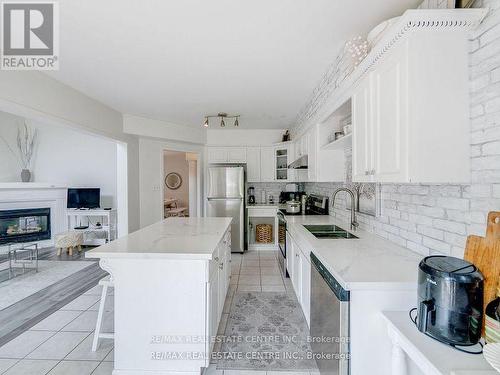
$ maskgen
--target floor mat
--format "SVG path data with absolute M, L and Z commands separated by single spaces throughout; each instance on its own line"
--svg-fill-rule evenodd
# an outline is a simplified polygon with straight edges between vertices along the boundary
M 216 353 L 217 359 L 217 369 L 266 370 L 281 370 L 292 369 L 296 371 L 317 371 L 316 363 L 311 357 L 311 348 L 308 342 L 309 331 L 300 305 L 296 299 L 285 293 L 263 292 L 247 292 L 234 295 L 224 336 L 219 338 L 222 342 L 220 352 Z

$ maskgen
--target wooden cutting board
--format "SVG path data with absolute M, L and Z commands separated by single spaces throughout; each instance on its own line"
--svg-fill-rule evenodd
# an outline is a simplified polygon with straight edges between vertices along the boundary
M 484 287 L 484 309 L 490 301 L 496 298 L 496 289 L 500 282 L 500 212 L 493 211 L 488 213 L 486 237 L 472 235 L 468 236 L 464 257 L 464 259 L 474 264 L 481 272 L 485 278 Z M 483 320 L 483 335 L 484 333 L 484 318 Z

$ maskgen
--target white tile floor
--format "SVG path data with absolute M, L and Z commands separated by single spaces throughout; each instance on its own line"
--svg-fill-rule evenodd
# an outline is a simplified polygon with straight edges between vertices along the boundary
M 101 286 L 96 286 L 60 309 L 24 333 L 0 348 L 0 375 L 111 375 L 113 368 L 113 340 L 102 340 L 99 349 L 94 353 L 91 348 L 101 290 Z M 225 329 L 233 296 L 236 291 L 283 292 L 294 294 L 290 279 L 283 279 L 274 252 L 249 252 L 244 255 L 232 254 L 232 270 L 231 283 L 218 332 L 223 333 Z M 205 371 L 205 375 L 215 374 L 220 375 L 310 375 L 309 373 L 299 372 L 252 371 L 218 370 L 212 365 Z M 112 288 L 107 296 L 103 327 L 103 331 L 113 331 L 113 293 Z
M 96 286 L 60 309 L 24 333 L 0 348 L 0 374 L 7 375 L 111 375 L 113 367 L 113 340 L 102 340 L 99 349 L 94 353 L 91 348 L 101 290 L 100 286 Z M 113 303 L 113 291 L 110 290 L 106 303 L 103 329 L 113 331 L 113 319 L 112 315 Z

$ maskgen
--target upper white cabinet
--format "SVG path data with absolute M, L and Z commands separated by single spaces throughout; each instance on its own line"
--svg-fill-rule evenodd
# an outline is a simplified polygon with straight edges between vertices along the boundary
M 208 163 L 246 163 L 247 159 L 246 151 L 247 153 L 246 147 L 208 147 L 207 155 Z
M 317 127 L 312 127 L 307 133 L 307 139 L 306 137 L 307 142 L 308 162 L 308 171 L 307 169 L 308 177 L 308 181 L 313 182 L 317 181 L 317 159 L 318 155 L 317 142 Z
M 372 114 L 371 97 L 371 81 L 369 77 L 359 85 L 352 97 L 352 111 L 353 131 L 352 141 L 353 145 L 352 175 L 353 181 L 364 182 L 372 181 L 373 161 L 373 122 L 371 119 Z
M 207 156 L 209 164 L 210 163 L 226 163 L 228 158 L 228 153 L 226 148 L 218 147 L 208 147 Z
M 274 176 L 276 181 L 286 182 L 293 181 L 292 174 L 293 176 L 292 170 L 288 169 L 288 165 L 293 161 L 291 156 L 294 154 L 294 148 L 290 142 L 285 142 L 274 147 L 274 156 L 275 174 Z
M 274 167 L 275 163 L 274 148 L 273 146 L 269 146 L 265 147 L 260 147 L 260 181 L 265 182 L 269 182 L 274 181 L 274 177 L 275 171 Z
M 418 34 L 405 40 L 385 54 L 357 85 L 352 96 L 353 136 L 353 181 L 361 182 L 428 183 L 466 183 L 470 181 L 470 155 L 468 115 L 467 43 L 465 38 L 457 38 L 454 33 L 428 33 L 425 38 Z
M 354 128 L 353 133 L 353 180 L 360 182 L 376 181 L 381 182 L 387 182 L 408 181 L 407 161 L 408 157 L 408 148 L 406 143 L 408 127 L 407 100 L 407 57 L 405 51 L 401 49 L 388 56 L 386 60 L 364 80 L 360 84 L 354 93 L 352 99 Z
M 261 147 L 249 147 L 246 152 L 247 160 L 247 182 L 261 182 Z

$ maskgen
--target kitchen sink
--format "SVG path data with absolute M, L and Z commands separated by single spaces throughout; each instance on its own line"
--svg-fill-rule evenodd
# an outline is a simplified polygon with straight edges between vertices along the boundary
M 310 232 L 317 238 L 328 239 L 357 239 L 358 237 L 347 231 L 342 228 L 335 225 L 304 225 L 305 228 Z

